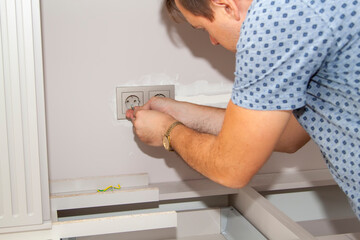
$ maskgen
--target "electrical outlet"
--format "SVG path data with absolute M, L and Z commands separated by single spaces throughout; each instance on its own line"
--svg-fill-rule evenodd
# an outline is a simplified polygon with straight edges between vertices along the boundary
M 122 92 L 121 94 L 122 112 L 124 115 L 128 109 L 132 109 L 137 106 L 142 106 L 144 103 L 144 93 L 141 91 L 138 91 L 134 92 Z
M 175 99 L 175 89 L 174 85 L 154 85 L 152 86 L 142 86 L 120 87 L 116 87 L 117 115 L 117 120 L 125 119 L 126 111 L 135 107 L 144 105 L 149 99 L 156 96 L 159 97 L 165 97 Z
M 154 91 L 150 91 L 149 94 L 149 99 L 153 97 L 165 97 L 170 98 L 170 91 L 166 90 L 156 90 Z

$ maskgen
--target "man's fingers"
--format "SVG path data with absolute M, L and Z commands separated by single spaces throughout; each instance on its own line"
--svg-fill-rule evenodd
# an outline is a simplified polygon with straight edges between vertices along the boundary
M 134 110 L 130 109 L 126 111 L 126 118 L 133 121 L 135 118 L 135 114 L 136 114 Z

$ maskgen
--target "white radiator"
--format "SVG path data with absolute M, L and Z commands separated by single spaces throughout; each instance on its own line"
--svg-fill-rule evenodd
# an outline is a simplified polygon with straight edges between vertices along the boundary
M 39 1 L 23 0 L 0 0 L 0 110 L 0 234 L 5 228 L 39 224 L 43 223 L 41 172 L 41 159 L 44 158 L 43 153 L 44 146 L 41 144 L 46 144 L 44 137 L 45 122 L 41 113 L 39 118 L 39 107 L 43 107 L 38 94 L 39 85 L 38 80 L 42 80 L 42 66 L 38 65 L 39 58 L 38 54 L 39 42 L 41 36 L 34 24 L 34 20 L 40 24 Z

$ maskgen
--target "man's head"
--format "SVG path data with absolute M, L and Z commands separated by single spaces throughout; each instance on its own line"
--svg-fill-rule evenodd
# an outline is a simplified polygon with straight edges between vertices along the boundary
M 191 25 L 196 29 L 206 30 L 208 32 L 210 40 L 213 45 L 221 45 L 225 48 L 236 53 L 236 46 L 240 33 L 240 29 L 252 0 L 166 0 L 165 4 L 171 16 L 175 19 L 181 14 L 186 20 Z
M 208 0 L 179 0 L 178 2 L 187 10 L 196 16 L 202 16 L 212 21 L 214 20 L 213 11 L 210 6 L 210 1 Z M 175 20 L 177 20 L 178 16 L 182 14 L 181 13 L 176 5 L 175 0 L 166 0 L 165 3 L 167 9 L 170 14 L 173 18 Z

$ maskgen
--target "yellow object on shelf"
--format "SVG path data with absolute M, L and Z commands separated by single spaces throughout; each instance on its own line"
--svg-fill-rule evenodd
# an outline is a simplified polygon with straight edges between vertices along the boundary
M 109 190 L 113 191 L 115 189 L 120 189 L 121 187 L 119 183 L 117 187 L 115 187 L 111 185 L 104 189 L 98 189 L 97 192 L 105 192 Z

